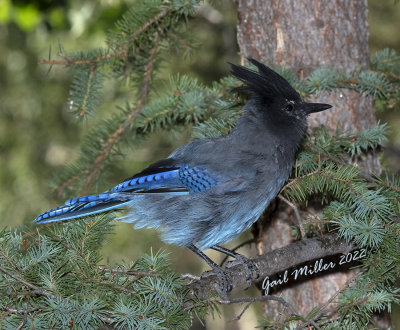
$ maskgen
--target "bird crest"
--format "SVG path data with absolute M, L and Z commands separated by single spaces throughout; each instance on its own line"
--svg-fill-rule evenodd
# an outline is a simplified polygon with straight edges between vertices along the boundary
M 231 67 L 231 73 L 237 78 L 242 81 L 244 85 L 233 90 L 236 91 L 242 91 L 250 93 L 254 97 L 265 102 L 273 99 L 278 96 L 283 96 L 290 100 L 296 100 L 300 98 L 300 96 L 287 80 L 265 65 L 249 57 L 248 61 L 258 68 L 258 72 L 248 68 L 230 63 Z

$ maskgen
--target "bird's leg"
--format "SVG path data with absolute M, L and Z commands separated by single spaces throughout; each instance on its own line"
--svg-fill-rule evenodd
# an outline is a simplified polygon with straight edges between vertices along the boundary
M 187 246 L 188 248 L 199 256 L 210 266 L 217 277 L 219 281 L 220 287 L 221 290 L 226 293 L 232 290 L 232 281 L 228 274 L 223 270 L 214 262 L 198 248 L 192 244 L 191 244 Z
M 251 285 L 253 277 L 258 278 L 260 275 L 259 270 L 256 264 L 255 263 L 244 256 L 238 253 L 222 247 L 218 245 L 215 245 L 210 248 L 235 258 L 236 259 L 227 263 L 227 268 L 234 267 L 232 266 L 238 265 L 242 265 L 245 267 L 246 271 L 246 281 L 248 285 L 248 289 Z

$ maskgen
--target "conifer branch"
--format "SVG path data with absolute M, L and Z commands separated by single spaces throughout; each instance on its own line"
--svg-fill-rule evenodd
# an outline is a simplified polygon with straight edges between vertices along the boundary
M 88 101 L 90 97 L 91 93 L 91 90 L 93 82 L 95 75 L 96 66 L 93 64 L 91 64 L 87 83 L 87 87 L 86 92 L 83 98 L 82 103 L 79 110 L 78 108 L 77 111 L 77 116 L 80 118 L 84 117 L 85 114 L 88 106 Z
M 371 177 L 371 182 L 372 182 L 387 188 L 395 192 L 400 193 L 400 189 L 397 187 L 393 185 L 391 185 L 381 180 L 372 180 L 372 179 Z
M 306 177 L 311 177 L 317 174 L 320 174 L 322 170 L 318 169 L 311 172 L 301 176 L 296 177 L 288 182 L 288 183 L 283 186 L 280 192 L 281 195 L 285 190 L 289 188 L 293 185 L 297 184 L 303 179 L 308 178 Z
M 142 33 L 153 24 L 155 23 L 164 17 L 168 14 L 171 7 L 164 7 L 164 9 L 147 22 L 136 31 L 130 36 L 129 37 L 127 41 L 132 41 L 134 40 Z M 121 45 L 117 45 L 117 47 L 119 46 Z
M 20 330 L 23 329 L 23 328 L 25 325 L 27 321 L 27 313 L 24 313 L 24 317 L 23 320 L 20 324 L 16 329 L 16 330 Z
M 320 160 L 328 160 L 336 164 L 344 166 L 351 166 L 351 164 L 347 163 L 339 158 L 335 157 L 311 144 L 307 144 L 306 148 L 317 154 L 320 158 Z M 372 175 L 365 172 L 360 169 L 359 174 L 360 177 L 370 182 L 375 182 L 373 177 Z M 354 141 L 355 137 L 351 137 L 351 141 Z
M 57 297 L 46 290 L 30 283 L 16 275 L 4 268 L 5 267 L 0 266 L 0 271 L 16 280 L 17 281 L 32 289 L 33 289 L 36 294 L 41 295 L 54 299 L 58 298 Z
M 192 47 L 185 39 L 181 38 L 176 34 L 172 32 L 168 32 L 167 35 L 178 41 L 181 44 L 189 51 L 193 50 L 192 49 Z
M 127 50 L 121 50 L 102 55 L 94 58 L 88 59 L 76 59 L 76 60 L 72 58 L 67 54 L 63 53 L 57 53 L 57 56 L 67 59 L 65 61 L 55 60 L 41 60 L 40 59 L 39 64 L 50 65 L 73 66 L 86 65 L 93 65 L 104 61 L 113 58 L 125 58 L 127 54 Z
M 86 194 L 87 190 L 94 180 L 95 181 L 99 174 L 103 163 L 113 147 L 120 140 L 123 135 L 130 131 L 134 122 L 146 103 L 148 95 L 150 88 L 151 77 L 153 72 L 154 66 L 154 62 L 157 51 L 157 45 L 155 45 L 150 52 L 149 60 L 146 66 L 146 69 L 142 87 L 139 94 L 140 97 L 135 109 L 127 116 L 125 121 L 119 125 L 117 129 L 111 135 L 106 142 L 103 148 L 95 159 L 91 169 L 87 171 L 89 174 L 86 179 L 83 187 L 80 192 L 80 194 Z
M 109 59 L 114 58 L 126 58 L 128 53 L 126 49 L 120 49 L 128 43 L 134 40 L 142 33 L 151 26 L 156 23 L 163 18 L 170 12 L 171 8 L 165 6 L 162 10 L 133 33 L 125 40 L 112 46 L 117 50 L 113 52 L 89 59 L 78 59 L 76 60 L 72 58 L 67 54 L 59 52 L 58 56 L 66 59 L 65 61 L 53 60 L 44 60 L 39 61 L 39 64 L 52 65 L 75 66 L 73 65 L 91 65 L 102 62 Z M 171 37 L 172 36 L 178 37 L 174 34 L 170 33 Z

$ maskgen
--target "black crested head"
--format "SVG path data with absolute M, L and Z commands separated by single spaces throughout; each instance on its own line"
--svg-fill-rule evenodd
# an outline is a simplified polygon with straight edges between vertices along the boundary
M 279 96 L 283 96 L 289 100 L 297 101 L 301 100 L 300 96 L 294 88 L 289 83 L 289 82 L 277 73 L 265 65 L 249 57 L 248 61 L 258 68 L 258 72 L 242 66 L 238 66 L 231 63 L 231 73 L 237 78 L 243 82 L 245 85 L 234 89 L 234 91 L 242 91 L 250 93 L 254 98 L 263 103 L 270 103 Z
M 261 63 L 249 57 L 248 61 L 258 68 L 258 72 L 242 66 L 238 66 L 230 63 L 232 69 L 231 72 L 235 77 L 242 81 L 244 85 L 233 90 L 236 91 L 242 91 L 250 93 L 253 100 L 255 100 L 258 107 L 269 117 L 277 121 L 286 121 L 285 118 L 291 121 L 301 120 L 305 120 L 306 116 L 312 113 L 322 111 L 331 108 L 329 104 L 311 103 L 303 102 L 299 94 L 289 83 L 289 82 L 273 70 Z
M 248 115 L 264 120 L 260 121 L 271 130 L 282 136 L 291 135 L 296 140 L 303 136 L 307 125 L 306 118 L 309 114 L 329 109 L 331 106 L 327 104 L 313 103 L 309 103 L 303 102 L 299 94 L 289 83 L 289 82 L 273 70 L 261 63 L 249 57 L 248 61 L 258 68 L 258 72 L 245 67 L 235 65 L 230 63 L 233 75 L 244 83 L 244 85 L 233 90 L 236 91 L 242 91 L 250 93 L 252 102 L 246 108 Z

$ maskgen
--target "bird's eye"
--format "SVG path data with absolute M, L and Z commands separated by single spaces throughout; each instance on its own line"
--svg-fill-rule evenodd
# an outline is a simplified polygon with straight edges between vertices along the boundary
M 288 112 L 292 112 L 294 108 L 294 105 L 290 103 L 286 105 L 285 110 Z

